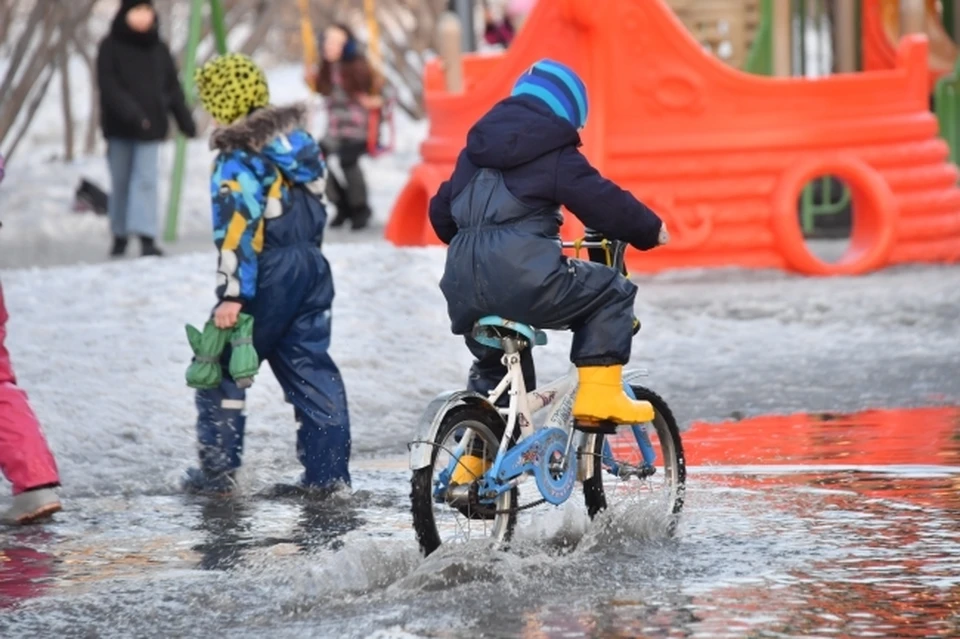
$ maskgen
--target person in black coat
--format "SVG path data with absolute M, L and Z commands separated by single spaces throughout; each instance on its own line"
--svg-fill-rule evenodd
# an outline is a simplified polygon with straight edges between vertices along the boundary
M 97 61 L 97 69 L 101 106 L 101 126 L 108 145 L 108 162 L 111 174 L 112 190 L 109 201 L 109 214 L 113 238 L 112 257 L 125 254 L 128 236 L 140 236 L 142 255 L 162 255 L 156 243 L 158 220 L 157 190 L 159 145 L 169 134 L 169 114 L 174 116 L 181 131 L 190 138 L 196 136 L 196 127 L 184 97 L 173 58 L 167 45 L 160 39 L 155 11 L 150 0 L 122 0 L 121 6 L 113 22 L 109 33 L 100 44 Z
M 618 272 L 601 264 L 568 259 L 561 251 L 559 232 L 563 219 L 558 207 L 564 205 L 588 227 L 645 251 L 669 240 L 659 216 L 630 194 L 599 174 L 581 153 L 579 130 L 586 124 L 587 96 L 585 85 L 568 66 L 549 60 L 540 60 L 518 79 L 511 96 L 499 102 L 471 128 L 450 180 L 443 183 L 429 205 L 429 217 L 437 236 L 449 246 L 442 283 L 454 334 L 467 336 L 467 344 L 477 359 L 471 371 L 469 387 L 479 392 L 490 391 L 505 374 L 500 352 L 485 347 L 468 337 L 476 321 L 489 314 L 547 329 L 571 329 L 575 332 L 570 356 L 579 373 L 579 388 L 572 410 L 580 428 L 589 429 L 610 423 L 627 424 L 649 421 L 651 408 L 624 395 L 621 378 L 622 366 L 629 360 L 634 323 L 633 306 L 637 287 Z M 532 389 L 536 381 L 528 348 L 523 352 L 525 385 Z

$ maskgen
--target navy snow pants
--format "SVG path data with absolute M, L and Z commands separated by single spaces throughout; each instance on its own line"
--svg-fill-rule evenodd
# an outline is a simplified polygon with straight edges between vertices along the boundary
M 348 465 L 351 447 L 350 428 L 346 395 L 340 372 L 328 353 L 331 335 L 331 311 L 334 289 L 329 265 L 317 246 L 306 243 L 266 250 L 260 255 L 257 297 L 243 308 L 254 317 L 254 346 L 261 359 L 267 361 L 284 391 L 287 402 L 293 405 L 297 429 L 297 457 L 304 467 L 303 485 L 313 487 L 329 487 L 339 484 L 350 484 Z M 241 464 L 245 425 L 245 392 L 229 377 L 229 345 L 223 357 L 223 381 L 218 389 L 197 391 L 196 398 L 201 469 L 210 476 L 237 469 Z

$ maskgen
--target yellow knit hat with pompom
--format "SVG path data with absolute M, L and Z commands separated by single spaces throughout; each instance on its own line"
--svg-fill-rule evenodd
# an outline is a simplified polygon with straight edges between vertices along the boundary
M 211 60 L 198 69 L 194 75 L 202 107 L 221 124 L 230 124 L 245 116 L 255 108 L 268 106 L 269 102 L 269 91 L 265 74 L 259 66 L 248 56 L 237 53 L 230 53 Z

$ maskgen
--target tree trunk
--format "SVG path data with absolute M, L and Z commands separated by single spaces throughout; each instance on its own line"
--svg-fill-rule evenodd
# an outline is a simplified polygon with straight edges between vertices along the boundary
M 12 158 L 20 143 L 24 137 L 45 95 L 54 74 L 55 65 L 46 65 L 46 74 L 27 109 L 26 116 L 23 121 L 12 144 L 4 155 L 8 162 Z
M 61 97 L 64 120 L 64 160 L 71 163 L 74 159 L 74 127 L 72 107 L 72 94 L 70 86 L 69 57 L 68 37 L 62 32 L 59 50 L 59 70 L 61 81 Z
M 4 96 L 4 108 L 0 110 L 0 143 L 4 140 L 14 124 L 21 109 L 44 70 L 56 59 L 56 48 L 48 45 L 54 30 L 54 16 L 47 14 L 44 20 L 43 30 L 39 38 L 37 46 L 17 83 L 9 93 L 4 92 L 0 94 Z M 19 64 L 18 60 L 11 63 L 12 66 Z M 59 2 L 54 7 L 60 9 Z
M 0 96 L 7 97 L 14 79 L 24 58 L 30 43 L 40 22 L 45 20 L 54 3 L 50 2 L 36 2 L 30 14 L 10 57 L 10 64 L 6 71 L 3 81 L 0 85 Z

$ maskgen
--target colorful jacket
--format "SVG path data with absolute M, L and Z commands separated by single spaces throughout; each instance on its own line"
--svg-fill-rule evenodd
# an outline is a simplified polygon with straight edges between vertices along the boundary
M 288 209 L 295 185 L 304 185 L 312 193 L 322 199 L 325 185 L 325 167 L 318 144 L 303 128 L 304 108 L 298 105 L 290 107 L 268 107 L 257 111 L 235 123 L 217 130 L 211 137 L 211 147 L 220 151 L 214 162 L 211 183 L 214 241 L 219 253 L 217 296 L 221 299 L 242 302 L 252 300 L 256 295 L 258 283 L 258 259 L 264 248 L 264 225 L 268 220 L 279 218 Z

